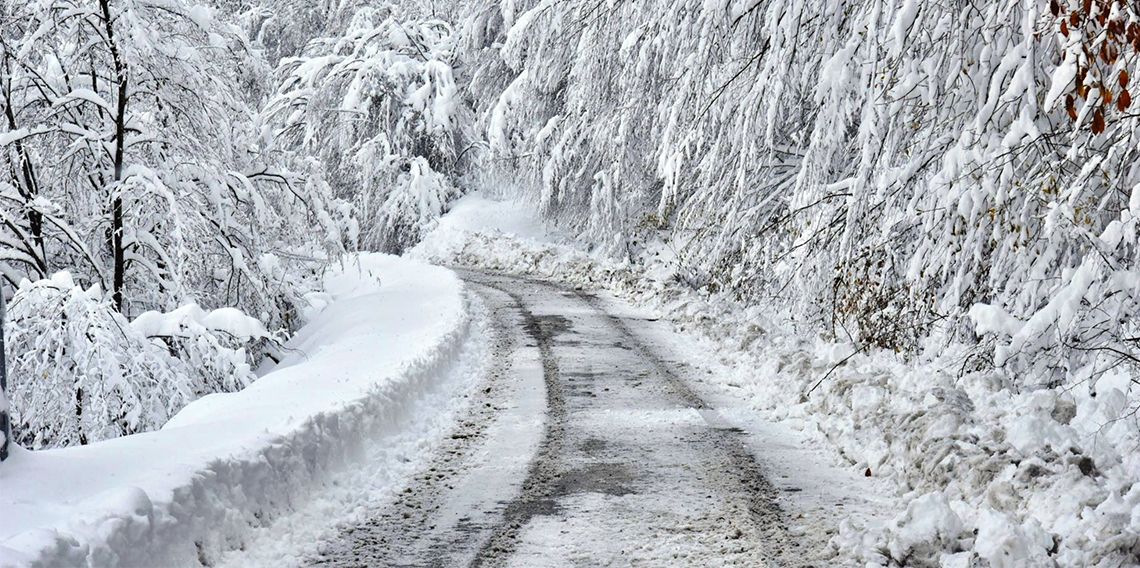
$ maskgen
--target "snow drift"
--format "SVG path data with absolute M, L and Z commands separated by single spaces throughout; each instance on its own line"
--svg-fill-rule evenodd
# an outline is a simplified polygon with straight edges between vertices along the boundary
M 424 392 L 438 387 L 474 349 L 467 298 L 459 278 L 445 269 L 395 257 L 371 254 L 351 258 L 325 275 L 328 305 L 314 305 L 320 312 L 288 345 L 291 354 L 264 377 L 238 393 L 210 395 L 188 405 L 160 430 L 82 446 L 34 452 L 18 449 L 0 468 L 0 565 L 104 566 L 113 565 L 156 566 L 210 564 L 225 550 L 240 547 L 247 533 L 298 507 L 330 475 L 361 456 L 375 436 L 401 428 L 401 418 Z

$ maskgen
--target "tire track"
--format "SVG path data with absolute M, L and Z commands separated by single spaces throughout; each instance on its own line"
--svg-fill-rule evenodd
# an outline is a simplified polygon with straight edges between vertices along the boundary
M 486 389 L 481 384 L 454 434 L 440 446 L 439 457 L 389 506 L 358 527 L 349 528 L 334 554 L 318 559 L 319 564 L 334 566 L 543 566 L 557 564 L 796 566 L 811 566 L 812 552 L 789 530 L 787 515 L 778 504 L 778 490 L 765 478 L 763 465 L 746 446 L 746 437 L 691 388 L 679 368 L 662 358 L 634 330 L 637 320 L 617 316 L 595 295 L 556 284 L 460 269 L 460 275 L 492 308 L 495 349 Z M 526 447 L 518 446 L 519 433 L 526 432 Z M 528 403 L 514 398 L 525 391 Z
M 621 340 L 616 344 L 628 347 L 656 370 L 670 393 L 682 405 L 698 410 L 707 424 L 708 443 L 728 455 L 708 472 L 718 485 L 733 488 L 748 496 L 747 509 L 751 521 L 766 540 L 769 561 L 775 566 L 811 566 L 805 561 L 800 541 L 790 533 L 786 517 L 777 500 L 778 491 L 765 477 L 762 466 L 745 444 L 742 432 L 731 425 L 681 378 L 671 365 L 661 359 L 631 331 L 625 320 L 608 312 L 596 296 L 579 290 L 541 281 L 512 279 L 577 298 L 608 323 Z M 542 356 L 549 412 L 546 437 L 534 460 L 519 496 L 506 505 L 502 519 L 471 564 L 472 568 L 502 564 L 514 552 L 520 530 L 535 516 L 557 514 L 557 499 L 567 494 L 568 482 L 558 479 L 567 468 L 563 467 L 567 412 L 558 361 L 554 347 L 554 337 L 570 329 L 567 320 L 559 316 L 535 316 L 519 294 L 502 286 L 482 280 L 475 281 L 511 296 L 524 319 L 526 332 L 536 341 Z M 464 278 L 476 278 L 465 273 Z
M 473 568 L 486 566 L 512 553 L 518 532 L 534 515 L 552 513 L 555 506 L 553 497 L 559 474 L 556 462 L 562 452 L 566 414 L 564 395 L 557 360 L 554 355 L 553 342 L 555 336 L 569 328 L 567 320 L 560 316 L 535 316 L 524 303 L 519 295 L 500 286 L 484 281 L 475 281 L 480 285 L 500 291 L 511 298 L 524 321 L 523 326 L 528 335 L 535 341 L 540 353 L 546 394 L 548 416 L 544 438 L 532 462 L 518 497 L 509 502 L 503 511 L 501 520 L 469 565 Z

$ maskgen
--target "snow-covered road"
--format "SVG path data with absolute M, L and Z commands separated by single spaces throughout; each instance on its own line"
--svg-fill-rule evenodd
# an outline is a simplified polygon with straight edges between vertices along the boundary
M 474 272 L 460 274 L 484 300 L 492 320 L 493 344 L 492 367 L 460 416 L 455 429 L 395 501 L 321 545 L 313 564 L 343 566 L 638 566 L 799 565 L 808 561 L 819 544 L 810 536 L 791 530 L 777 503 L 777 489 L 767 481 L 741 433 L 686 385 L 689 366 L 676 362 L 641 329 L 651 325 L 643 318 L 611 313 L 605 303 L 587 293 L 540 282 Z

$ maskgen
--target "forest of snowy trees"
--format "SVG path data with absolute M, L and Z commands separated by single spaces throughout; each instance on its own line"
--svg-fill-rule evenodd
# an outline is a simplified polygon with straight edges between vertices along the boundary
M 3 2 L 0 18 L 0 239 L 16 440 L 31 448 L 71 445 L 156 428 L 177 409 L 203 394 L 238 389 L 256 378 L 251 371 L 297 328 L 323 269 L 349 250 L 404 251 L 466 190 L 489 187 L 538 204 L 547 218 L 611 258 L 636 265 L 649 262 L 650 245 L 664 243 L 676 251 L 675 278 L 689 288 L 786 310 L 802 329 L 907 356 L 961 343 L 972 346 L 971 366 L 1005 369 L 1012 389 L 1065 386 L 1088 388 L 1106 371 L 1140 363 L 1140 225 L 1140 140 L 1129 90 L 1140 47 L 1140 11 L 1123 0 L 1004 0 L 999 2 L 682 0 L 321 0 L 34 0 Z
M 1137 363 L 1140 278 L 1136 264 L 1140 190 L 1135 117 L 1128 88 L 1140 41 L 1136 6 L 1120 1 L 895 2 L 765 2 L 754 0 L 611 2 L 573 1 L 485 2 L 465 19 L 463 60 L 470 94 L 496 168 L 511 176 L 525 175 L 521 190 L 535 194 L 550 217 L 636 263 L 647 242 L 662 238 L 680 248 L 678 276 L 695 287 L 730 290 L 748 302 L 785 304 L 810 326 L 863 345 L 913 352 L 955 341 L 980 342 L 976 364 L 1009 367 L 1025 384 L 1085 384 L 1109 368 Z
M 453 33 L 449 23 L 381 3 L 338 8 L 306 2 L 204 6 L 180 0 L 49 0 L 3 3 L 0 18 L 0 100 L 6 122 L 1 134 L 0 249 L 9 315 L 7 336 L 16 440 L 32 448 L 72 445 L 156 428 L 181 407 L 205 393 L 237 390 L 254 379 L 251 368 L 274 353 L 282 338 L 297 329 L 319 273 L 341 253 L 359 248 L 400 251 L 459 194 L 452 177 L 458 171 L 465 117 L 449 62 Z

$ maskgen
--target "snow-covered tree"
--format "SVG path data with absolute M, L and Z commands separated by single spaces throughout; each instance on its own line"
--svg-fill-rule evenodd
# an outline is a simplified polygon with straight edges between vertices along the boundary
M 371 249 L 398 252 L 418 239 L 419 232 L 441 215 L 457 192 L 447 174 L 455 172 L 462 155 L 464 113 L 450 63 L 453 46 L 451 27 L 440 19 L 403 19 L 391 4 L 362 8 L 355 12 L 341 36 L 313 39 L 298 57 L 284 59 L 278 71 L 280 87 L 267 106 L 266 116 L 275 129 L 276 146 L 296 158 L 318 159 L 335 196 L 354 204 L 353 214 L 362 229 L 358 235 L 346 235 L 351 244 Z
M 761 3 L 754 0 L 649 0 L 641 2 L 483 0 L 468 4 L 459 54 L 493 159 L 484 162 L 506 178 L 528 180 L 530 194 L 552 218 L 615 253 L 637 257 L 637 242 L 650 237 L 676 243 L 686 280 L 710 290 L 726 289 L 746 299 L 787 307 L 812 325 L 862 344 L 912 350 L 926 337 L 972 341 L 976 332 L 991 332 L 992 361 L 1054 380 L 1082 381 L 1113 365 L 1138 363 L 1133 319 L 1137 311 L 1134 187 L 1139 183 L 1128 80 L 1140 36 L 1132 6 L 1122 2 L 1008 0 L 981 5 L 910 0 Z
M 275 333 L 243 338 L 190 319 L 171 333 L 131 333 L 125 322 L 144 312 L 177 314 L 191 306 L 212 315 L 218 307 L 238 310 L 230 320 L 253 317 L 267 329 L 297 329 L 306 303 L 302 296 L 313 288 L 330 256 L 342 250 L 350 207 L 332 198 L 320 177 L 283 167 L 265 141 L 257 109 L 269 80 L 268 67 L 241 31 L 216 9 L 178 0 L 38 0 L 0 5 L 0 99 L 5 127 L 0 130 L 0 262 L 6 280 L 39 282 L 60 270 L 68 271 L 76 289 L 58 283 L 59 293 L 18 295 L 26 311 L 14 309 L 10 337 L 24 342 L 14 375 L 23 394 L 13 401 L 24 441 L 35 446 L 71 444 L 158 427 L 169 414 L 200 395 L 239 388 L 254 378 L 250 369 L 277 342 Z M 75 414 L 75 407 L 44 405 L 51 392 L 82 384 L 69 400 L 86 409 L 65 434 L 48 423 L 54 413 Z M 45 294 L 61 306 L 35 306 Z M 75 352 L 73 364 L 56 358 Z M 103 313 L 109 304 L 120 314 Z
M 24 4 L 5 4 L 5 20 L 21 24 L 4 28 L 4 106 L 11 130 L 0 138 L 9 175 L 0 189 L 0 197 L 13 206 L 3 208 L 5 256 L 20 260 L 22 268 L 7 276 L 15 283 L 22 275 L 35 278 L 64 267 L 82 283 L 102 285 L 123 313 L 173 309 L 188 301 L 240 308 L 275 327 L 295 325 L 295 295 L 263 267 L 280 265 L 283 257 L 320 258 L 336 248 L 339 236 L 290 243 L 298 233 L 337 231 L 336 204 L 325 201 L 304 176 L 284 170 L 264 152 L 247 83 L 267 81 L 266 68 L 237 27 L 219 20 L 217 10 L 180 1 L 118 0 L 39 0 Z

